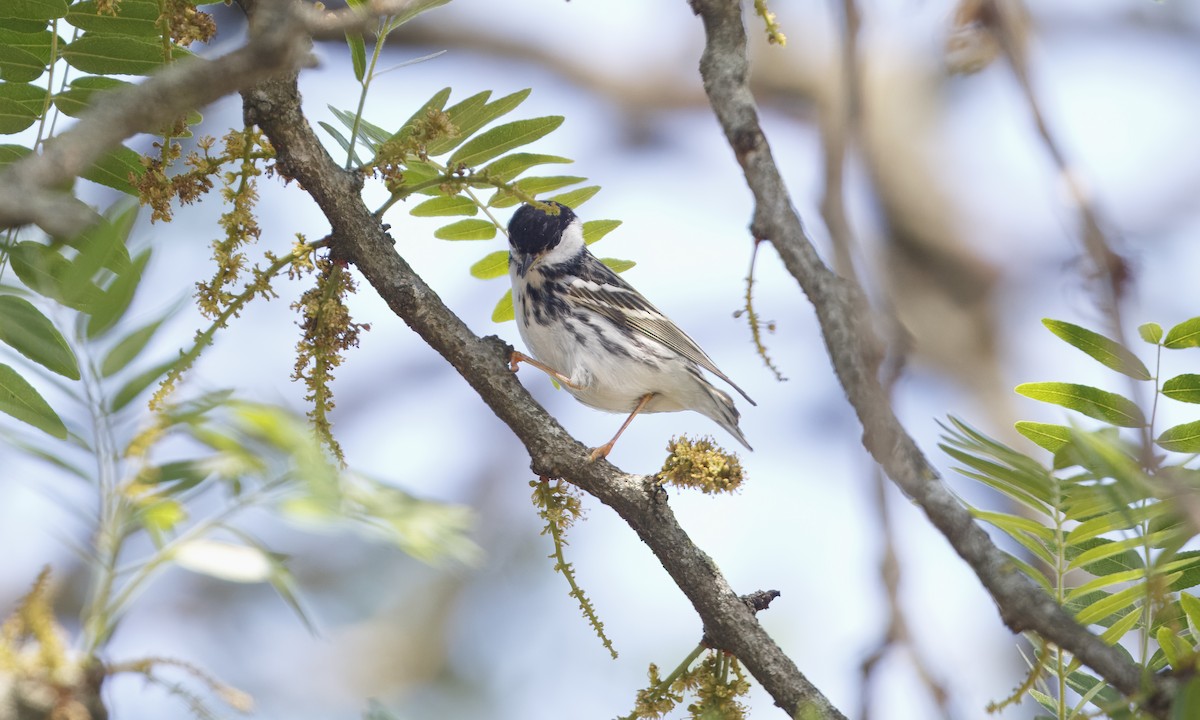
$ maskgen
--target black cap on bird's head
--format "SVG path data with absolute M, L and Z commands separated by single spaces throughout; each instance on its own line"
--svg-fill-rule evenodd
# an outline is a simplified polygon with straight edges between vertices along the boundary
M 551 201 L 544 203 L 558 209 L 558 215 L 552 215 L 531 204 L 522 205 L 513 215 L 508 225 L 509 241 L 514 252 L 526 256 L 533 257 L 552 249 L 559 243 L 566 228 L 577 218 L 571 208 L 556 202 Z

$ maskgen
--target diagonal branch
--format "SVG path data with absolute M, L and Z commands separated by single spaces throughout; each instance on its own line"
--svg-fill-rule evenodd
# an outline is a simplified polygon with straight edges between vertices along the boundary
M 534 474 L 565 478 L 614 509 L 649 547 L 695 607 L 713 644 L 736 655 L 789 715 L 819 718 L 843 718 L 771 639 L 710 558 L 695 545 L 678 523 L 664 496 L 644 477 L 623 473 L 605 461 L 589 463 L 587 449 L 573 438 L 534 400 L 506 367 L 510 349 L 496 338 L 477 338 L 395 251 L 392 240 L 359 196 L 361 176 L 346 172 L 326 153 L 302 112 L 295 77 L 269 81 L 243 93 L 246 117 L 261 127 L 277 151 L 277 168 L 284 176 L 296 179 L 318 204 L 332 225 L 332 246 L 337 257 L 353 263 L 394 311 L 467 380 L 491 410 L 514 431 L 529 451 Z
M 997 605 L 1004 623 L 1015 632 L 1032 631 L 1069 651 L 1128 696 L 1143 698 L 1145 708 L 1158 718 L 1169 717 L 1174 681 L 1146 674 L 1121 651 L 1087 631 L 1011 563 L 972 518 L 967 508 L 944 486 L 937 473 L 897 419 L 876 375 L 878 352 L 863 294 L 856 285 L 837 276 L 823 263 L 795 211 L 758 120 L 757 109 L 748 85 L 747 41 L 740 2 L 729 0 L 688 0 L 705 25 L 706 44 L 700 63 L 701 75 L 715 113 L 742 168 L 756 203 L 751 228 L 755 239 L 769 239 L 814 306 L 835 371 L 864 428 L 864 445 L 893 481 L 916 502 L 976 574 Z

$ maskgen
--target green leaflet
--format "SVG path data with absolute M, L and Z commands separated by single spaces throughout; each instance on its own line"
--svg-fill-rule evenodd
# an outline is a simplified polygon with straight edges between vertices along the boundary
M 477 219 L 465 219 L 443 226 L 434 232 L 434 236 L 440 239 L 454 241 L 477 240 L 489 240 L 495 236 L 497 229 L 491 220 Z
M 547 198 L 546 200 L 556 202 L 571 208 L 576 209 L 597 194 L 601 190 L 600 186 L 588 186 Z
M 130 184 L 130 174 L 138 178 L 146 172 L 140 161 L 140 155 L 132 150 L 123 146 L 106 154 L 80 176 L 86 179 L 136 197 L 138 191 Z
M 475 167 L 492 159 L 510 150 L 530 143 L 544 136 L 561 125 L 564 119 L 562 116 L 549 116 L 515 121 L 491 129 L 472 139 L 458 149 L 446 163 L 452 167 L 462 166 Z
M 586 245 L 590 245 L 598 241 L 621 225 L 623 221 L 617 220 L 592 220 L 583 223 L 583 237 Z
M 0 5 L 0 18 L 12 18 L 22 20 L 41 20 L 46 21 L 66 16 L 68 9 L 67 0 L 5 0 Z
M 1142 427 L 1145 423 L 1145 418 L 1140 408 L 1130 400 L 1118 394 L 1105 391 L 1086 385 L 1056 382 L 1023 383 L 1015 388 L 1016 392 L 1032 399 L 1062 406 L 1120 427 Z
M 440 196 L 423 201 L 410 209 L 410 214 L 419 217 L 451 216 L 468 215 L 472 216 L 478 214 L 478 206 L 469 198 L 458 195 L 452 196 Z
M 1200 317 L 1194 317 L 1170 328 L 1163 343 L 1166 348 L 1175 349 L 1200 346 Z
M 1194 421 L 1169 428 L 1159 435 L 1155 443 L 1166 450 L 1184 453 L 1200 453 L 1200 421 Z
M 30 303 L 22 298 L 11 295 L 0 295 L 0 340 L 32 361 L 53 372 L 72 380 L 79 380 L 81 376 L 76 357 L 64 338 L 49 319 Z
M 479 279 L 486 280 L 505 276 L 508 272 L 509 251 L 495 251 L 473 264 L 470 269 L 471 275 Z M 510 298 L 510 309 L 511 307 L 511 296 Z
M 67 437 L 67 429 L 59 417 L 37 391 L 24 378 L 8 365 L 0 364 L 0 411 L 36 428 L 56 438 L 63 439 Z
M 509 288 L 497 303 L 493 311 L 491 318 L 493 322 L 500 323 L 510 321 L 515 319 L 515 314 L 513 306 L 512 292 Z
M 601 262 L 610 268 L 615 272 L 620 273 L 632 268 L 636 266 L 636 262 L 629 260 L 625 260 L 613 258 L 600 258 Z
M 160 318 L 133 331 L 120 340 L 105 356 L 101 364 L 100 370 L 103 377 L 108 377 L 122 370 L 131 362 L 138 357 L 163 323 L 166 318 Z
M 1140 359 L 1121 344 L 1104 336 L 1072 323 L 1050 319 L 1043 319 L 1043 323 L 1049 330 L 1069 344 L 1079 349 L 1106 366 L 1121 373 L 1138 380 L 1149 380 L 1152 376 Z
M 1163 328 L 1157 323 L 1151 322 L 1140 325 L 1137 330 L 1140 337 L 1148 343 L 1156 345 L 1162 340 L 1163 334 Z
M 1177 401 L 1196 404 L 1200 402 L 1200 374 L 1181 374 L 1166 381 L 1163 385 L 1161 391 L 1163 395 Z
M 164 64 L 162 44 L 157 40 L 111 35 L 103 33 L 87 33 L 62 49 L 62 57 L 69 65 L 85 73 L 108 75 L 149 75 Z M 172 59 L 176 60 L 192 55 L 188 51 L 177 47 L 172 49 Z

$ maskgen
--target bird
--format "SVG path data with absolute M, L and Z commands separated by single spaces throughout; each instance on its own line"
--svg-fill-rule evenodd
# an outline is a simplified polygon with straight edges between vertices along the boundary
M 571 207 L 552 201 L 523 204 L 512 216 L 507 228 L 510 251 L 508 260 L 514 313 L 518 331 L 531 356 L 514 350 L 509 361 L 514 373 L 522 361 L 547 373 L 583 404 L 607 412 L 630 413 L 613 438 L 591 452 L 590 461 L 606 457 L 637 414 L 691 410 L 711 418 L 748 449 L 752 449 L 738 425 L 739 413 L 731 396 L 705 378 L 702 369 L 721 379 L 754 406 L 754 401 L 712 362 L 700 346 L 619 275 L 594 256 L 585 244 L 582 223 Z

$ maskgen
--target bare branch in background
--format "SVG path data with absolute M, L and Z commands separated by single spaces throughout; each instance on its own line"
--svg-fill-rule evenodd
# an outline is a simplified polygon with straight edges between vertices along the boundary
M 749 70 L 741 4 L 720 0 L 690 0 L 694 10 L 703 20 L 707 41 L 701 61 L 701 73 L 713 107 L 756 200 L 751 230 L 756 238 L 770 239 L 786 266 L 813 303 L 834 369 L 864 428 L 864 444 L 884 470 L 924 512 L 976 574 L 997 605 L 1004 623 L 1015 632 L 1033 631 L 1069 651 L 1128 696 L 1143 698 L 1145 708 L 1156 717 L 1169 718 L 1174 680 L 1155 676 L 1145 677 L 1140 667 L 1121 652 L 1086 630 L 1013 565 L 972 518 L 968 509 L 943 485 L 937 473 L 897 419 L 876 374 L 878 348 L 868 321 L 867 303 L 856 285 L 835 275 L 823 264 L 795 211 L 758 120 L 757 108 L 748 84 Z

